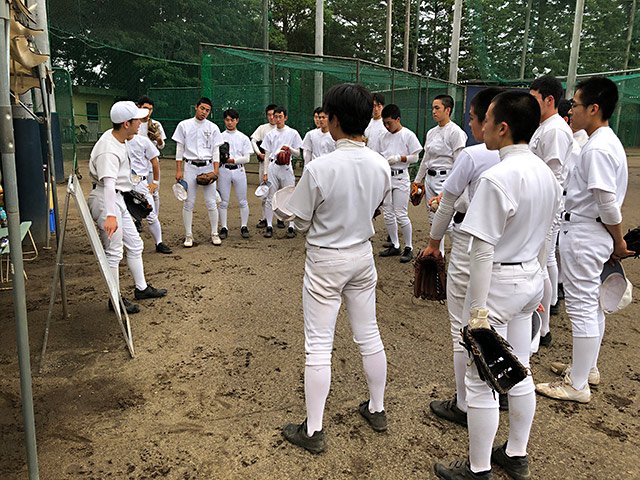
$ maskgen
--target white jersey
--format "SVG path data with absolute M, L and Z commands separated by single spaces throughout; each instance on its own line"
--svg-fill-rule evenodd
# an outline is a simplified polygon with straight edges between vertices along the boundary
M 461 150 L 465 147 L 468 136 L 458 125 L 450 121 L 442 127 L 438 125 L 428 131 L 425 138 L 425 143 L 424 147 L 425 151 L 420 168 L 419 172 L 416 178 L 416 182 L 421 183 L 425 176 L 428 169 L 439 170 L 450 170 L 453 166 L 454 162 Z
M 494 263 L 527 262 L 537 258 L 545 243 L 546 237 L 559 207 L 562 191 L 551 170 L 532 153 L 526 144 L 516 144 L 500 149 L 500 162 L 484 172 L 481 176 L 474 196 L 461 227 L 462 230 L 494 246 Z
M 367 146 L 376 152 L 381 153 L 382 149 L 381 140 L 383 136 L 387 133 L 387 129 L 384 126 L 382 118 L 376 120 L 372 118 L 369 123 L 364 133 L 367 140 Z
M 215 148 L 216 150 L 223 142 L 221 134 L 217 125 L 207 119 L 200 121 L 194 117 L 189 119 L 181 121 L 178 125 L 172 137 L 173 140 L 184 146 L 184 152 L 183 156 L 184 160 L 197 160 L 201 161 L 205 160 L 212 161 Z
M 165 131 L 162 125 L 159 121 L 151 119 L 150 121 L 154 123 L 158 129 L 160 133 L 160 137 L 164 143 L 167 138 Z M 148 126 L 147 122 L 141 122 L 138 132 L 138 135 L 144 136 L 148 138 Z M 153 143 L 157 146 L 157 143 L 154 141 Z
M 286 125 L 282 129 L 277 128 L 269 132 L 265 137 L 262 144 L 262 148 L 269 153 L 269 159 L 274 160 L 281 147 L 286 145 L 292 149 L 299 149 L 302 145 L 302 140 L 297 130 L 296 130 Z
M 120 143 L 113 135 L 113 130 L 109 128 L 100 138 L 96 143 L 91 151 L 89 165 L 89 173 L 92 183 L 99 185 L 104 187 L 103 178 L 112 178 L 116 179 L 115 189 L 121 191 L 130 191 L 133 187 L 131 180 L 131 168 L 125 143 Z
M 320 156 L 328 154 L 335 150 L 335 142 L 329 132 L 323 132 L 319 127 L 308 132 L 305 136 L 302 143 L 302 149 L 311 152 L 311 157 L 310 162 Z
M 530 150 L 539 157 L 542 158 L 552 171 L 561 185 L 566 186 L 567 168 L 567 162 L 571 154 L 573 147 L 573 134 L 569 126 L 564 119 L 556 113 L 542 122 L 534 133 L 529 143 Z
M 160 153 L 154 142 L 153 142 L 145 135 L 136 134 L 131 140 L 126 141 L 127 150 L 130 160 L 131 170 L 137 174 L 142 176 L 146 176 L 150 169 L 152 159 L 158 157 Z
M 477 183 L 482 173 L 491 167 L 499 163 L 500 159 L 498 151 L 487 149 L 485 143 L 465 148 L 461 151 L 452 169 L 444 183 L 443 189 L 459 198 L 468 187 L 469 200 L 472 199 L 477 187 Z
M 275 124 L 266 123 L 259 126 L 254 132 L 251 136 L 251 140 L 252 139 L 256 141 L 263 141 L 267 133 L 268 133 L 277 127 L 276 126 Z
M 337 249 L 353 247 L 367 242 L 375 233 L 372 219 L 375 211 L 389 193 L 391 188 L 390 170 L 385 158 L 365 147 L 364 143 L 342 139 L 337 142 L 335 151 L 308 165 L 286 207 L 292 213 L 302 220 L 311 222 L 306 238 L 307 243 L 313 246 Z
M 251 154 L 253 150 L 249 138 L 241 132 L 237 130 L 232 131 L 226 130 L 221 135 L 224 143 L 225 142 L 229 143 L 229 150 L 230 158 L 234 159 L 236 164 L 240 165 L 248 162 Z
M 620 141 L 611 128 L 607 126 L 598 128 L 590 137 L 588 141 L 583 147 L 580 155 L 577 159 L 569 178 L 565 203 L 565 210 L 573 215 L 596 219 L 599 215 L 597 203 L 592 193 L 593 188 L 616 194 L 616 203 L 620 209 L 626 193 L 628 182 L 628 171 L 626 154 Z
M 385 159 L 393 155 L 398 155 L 405 156 L 419 154 L 422 149 L 422 146 L 414 133 L 406 127 L 402 127 L 398 132 L 394 133 L 387 131 L 381 139 L 381 153 Z M 409 167 L 409 162 L 398 162 L 391 167 L 395 170 L 405 170 Z

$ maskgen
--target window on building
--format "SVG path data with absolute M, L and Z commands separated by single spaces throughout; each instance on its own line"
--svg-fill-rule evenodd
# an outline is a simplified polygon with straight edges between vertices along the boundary
M 87 120 L 90 121 L 98 121 L 99 119 L 98 103 L 94 102 L 87 102 L 86 104 Z

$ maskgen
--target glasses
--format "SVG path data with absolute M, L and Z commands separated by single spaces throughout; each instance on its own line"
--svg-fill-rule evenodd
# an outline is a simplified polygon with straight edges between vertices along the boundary
M 571 101 L 571 109 L 573 109 L 578 106 L 583 106 L 585 107 L 589 105 L 587 104 L 585 104 L 577 103 L 573 101 Z

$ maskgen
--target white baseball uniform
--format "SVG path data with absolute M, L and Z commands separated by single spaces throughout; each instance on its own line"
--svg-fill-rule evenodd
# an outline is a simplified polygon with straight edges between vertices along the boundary
M 277 128 L 275 124 L 265 123 L 258 127 L 251 136 L 251 140 L 252 146 L 256 155 L 261 154 L 260 147 L 267 133 Z M 259 183 L 262 182 L 263 177 L 268 174 L 269 160 L 265 158 L 263 161 L 259 161 L 259 170 L 258 175 Z M 261 198 L 262 208 L 262 219 L 266 218 L 265 203 L 266 205 L 266 195 Z
M 369 123 L 365 131 L 365 136 L 367 139 L 367 146 L 373 150 L 379 153 L 382 151 L 382 146 L 380 142 L 382 137 L 387 133 L 387 130 L 384 126 L 382 118 L 376 120 L 372 118 Z
M 89 165 L 89 173 L 93 186 L 88 198 L 88 203 L 93 219 L 96 221 L 109 266 L 115 281 L 119 289 L 119 266 L 125 248 L 127 253 L 127 262 L 137 288 L 141 290 L 147 289 L 142 258 L 142 254 L 144 246 L 141 238 L 128 211 L 121 192 L 131 191 L 133 187 L 131 180 L 131 168 L 125 143 L 121 143 L 113 135 L 113 129 L 106 131 L 96 143 L 91 151 Z M 110 238 L 104 230 L 104 222 L 108 216 L 115 216 L 117 221 L 117 228 Z
M 229 150 L 230 158 L 234 159 L 234 164 L 226 163 L 220 166 L 217 185 L 221 198 L 221 202 L 219 206 L 220 223 L 222 228 L 227 228 L 227 212 L 230 196 L 231 185 L 234 186 L 240 210 L 241 222 L 241 227 L 246 227 L 249 216 L 249 208 L 247 198 L 247 180 L 244 165 L 249 162 L 250 157 L 252 150 L 252 146 L 248 137 L 238 130 L 231 131 L 225 130 L 222 134 L 223 141 L 229 143 Z
M 529 366 L 531 339 L 531 316 L 542 298 L 543 288 L 543 274 L 538 258 L 543 258 L 546 238 L 559 205 L 562 191 L 552 172 L 525 144 L 506 146 L 499 151 L 501 162 L 483 172 L 461 227 L 462 231 L 473 237 L 470 260 L 470 279 L 463 318 L 470 319 L 470 308 L 488 308 L 489 322 L 513 346 L 513 352 L 525 367 Z M 469 458 L 472 472 L 491 470 L 491 452 L 499 421 L 498 398 L 480 377 L 474 363 L 468 366 L 465 380 L 468 406 Z M 533 380 L 530 376 L 509 390 L 509 437 L 506 448 L 508 455 L 524 456 L 526 452 L 529 434 L 535 412 L 535 396 Z
M 214 171 L 214 164 L 219 162 L 219 146 L 224 143 L 218 126 L 207 119 L 200 121 L 194 117 L 181 121 L 177 126 L 172 138 L 176 143 L 180 144 L 183 151 L 181 158 L 176 155 L 176 161 L 183 161 L 183 176 L 188 185 L 187 198 L 183 206 L 183 219 L 186 237 L 192 237 L 192 227 L 193 211 L 198 187 L 202 187 L 210 221 L 212 235 L 218 233 L 218 212 L 216 202 L 216 183 L 204 186 L 198 186 L 196 179 L 197 175 Z
M 126 142 L 127 150 L 131 164 L 132 182 L 135 190 L 146 196 L 148 202 L 153 206 L 152 212 L 147 216 L 146 220 L 156 245 L 162 242 L 162 231 L 153 195 L 149 192 L 148 173 L 148 166 L 153 158 L 159 157 L 159 151 L 155 145 L 147 136 L 143 136 L 136 134 L 132 139 Z
M 268 227 L 272 227 L 273 214 L 272 199 L 276 191 L 287 186 L 295 185 L 295 177 L 291 163 L 287 165 L 279 165 L 275 162 L 277 155 L 283 146 L 288 146 L 292 152 L 292 157 L 299 154 L 299 150 L 302 145 L 302 140 L 298 132 L 289 126 L 285 125 L 282 129 L 277 128 L 268 133 L 263 140 L 262 147 L 265 151 L 265 162 L 269 161 L 268 174 L 268 180 L 270 184 L 269 191 L 266 196 L 265 207 L 265 216 Z M 293 223 L 290 223 L 289 227 L 293 227 Z
M 160 150 L 164 149 L 166 145 L 166 139 L 167 137 L 164 129 L 162 125 L 159 121 L 151 119 L 151 121 L 156 125 L 159 131 L 162 142 L 159 146 L 158 141 L 153 141 L 154 145 Z M 158 183 L 158 188 L 152 194 L 156 209 L 156 212 L 159 216 L 160 198 L 160 188 Z M 148 137 L 148 126 L 147 122 L 141 122 L 138 132 L 138 135 Z M 149 162 L 149 166 L 147 176 L 148 183 L 151 183 L 153 180 L 153 172 L 151 164 Z
M 391 169 L 391 178 L 392 192 L 386 203 L 382 207 L 386 228 L 394 248 L 400 248 L 398 233 L 398 225 L 401 229 L 406 247 L 412 248 L 412 226 L 408 214 L 408 206 L 410 190 L 410 184 L 408 168 L 411 163 L 415 163 L 422 148 L 421 144 L 414 133 L 406 127 L 402 127 L 395 134 L 387 131 L 380 141 L 382 150 L 380 153 L 387 159 Z M 397 159 L 398 156 L 405 156 L 409 157 L 406 162 L 402 162 Z
M 307 409 L 307 427 L 309 435 L 321 430 L 325 402 L 329 392 L 331 376 L 331 360 L 336 319 L 343 297 L 345 302 L 355 342 L 359 345 L 370 394 L 369 409 L 373 412 L 383 411 L 386 379 L 386 356 L 377 325 L 375 300 L 377 277 L 370 239 L 375 234 L 372 219 L 374 212 L 391 190 L 389 168 L 384 158 L 365 147 L 364 143 L 341 139 L 336 142 L 336 150 L 307 166 L 286 208 L 296 216 L 294 222 L 298 230 L 307 231 L 306 242 L 307 254 L 303 284 L 303 303 L 305 342 L 305 394 Z
M 628 171 L 626 155 L 622 144 L 610 127 L 599 127 L 589 138 L 569 175 L 564 213 L 562 219 L 560 238 L 560 248 L 566 309 L 572 324 L 574 346 L 571 376 L 574 388 L 581 389 L 587 384 L 589 370 L 597 365 L 598 354 L 605 327 L 605 317 L 599 302 L 600 276 L 605 262 L 609 260 L 614 247 L 612 238 L 601 221 L 602 207 L 598 201 L 598 196 L 609 195 L 619 212 L 624 200 L 628 183 Z M 616 211 L 616 218 L 607 221 L 608 225 L 621 223 L 622 215 Z
M 465 148 L 461 151 L 443 185 L 444 193 L 431 227 L 430 239 L 442 240 L 453 218 L 452 242 L 447 271 L 447 304 L 451 326 L 451 334 L 453 342 L 454 371 L 456 384 L 456 406 L 463 412 L 467 412 L 466 394 L 464 381 L 468 356 L 466 351 L 460 343 L 461 339 L 460 331 L 468 320 L 462 317 L 469 276 L 469 247 L 471 239 L 469 234 L 461 230 L 460 226 L 468 208 L 468 202 L 472 200 L 480 175 L 500 161 L 498 152 L 488 150 L 484 143 Z
M 328 131 L 323 133 L 321 128 L 317 128 L 307 132 L 304 138 L 302 144 L 304 163 L 305 167 L 313 160 L 320 156 L 325 155 L 335 150 L 335 142 Z

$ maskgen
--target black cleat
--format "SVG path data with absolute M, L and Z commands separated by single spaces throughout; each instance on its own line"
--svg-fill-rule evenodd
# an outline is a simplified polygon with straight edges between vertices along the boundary
M 226 227 L 222 227 L 219 232 L 219 235 L 220 239 L 226 239 L 228 236 L 228 230 Z
M 401 256 L 401 252 L 399 248 L 396 248 L 392 246 L 386 249 L 381 251 L 379 254 L 380 257 Z
M 550 347 L 552 343 L 552 337 L 551 332 L 549 332 L 545 335 L 540 337 L 539 345 L 542 346 L 546 347 Z
M 434 472 L 439 479 L 448 480 L 488 480 L 492 478 L 491 470 L 484 472 L 475 473 L 471 471 L 468 460 L 464 459 L 460 459 L 454 461 L 447 467 L 437 462 L 434 466 Z
M 285 225 L 284 221 L 280 220 L 277 220 L 277 228 L 281 229 L 285 228 L 286 225 Z
M 460 410 L 457 406 L 457 397 L 454 396 L 453 399 L 447 400 L 435 400 L 430 403 L 430 409 L 437 417 L 456 423 L 464 427 L 467 427 L 467 413 Z
M 136 286 L 134 293 L 135 298 L 138 300 L 158 298 L 164 297 L 167 293 L 167 289 L 157 289 L 152 286 L 148 284 L 146 289 L 140 291 Z
M 491 461 L 501 467 L 509 476 L 512 480 L 527 480 L 531 478 L 531 475 L 529 467 L 528 456 L 516 457 L 511 457 L 506 454 L 506 443 L 502 446 L 494 447 L 492 452 Z
M 164 254 L 171 254 L 172 252 L 171 248 L 169 246 L 162 242 L 161 242 L 156 245 L 156 252 Z
M 259 229 L 267 227 L 267 223 L 266 219 L 260 219 L 258 223 L 256 224 L 256 228 L 260 228 Z
M 293 228 L 292 227 L 288 227 L 286 236 L 288 237 L 286 238 L 295 238 L 297 234 Z
M 241 234 L 242 238 L 246 238 L 244 239 L 250 238 L 250 236 L 248 228 L 246 226 L 242 226 L 241 229 Z
M 413 258 L 414 257 L 413 252 L 411 247 L 405 247 L 401 257 L 400 258 L 400 262 L 402 263 L 406 263 L 410 262 Z
M 132 314 L 139 313 L 140 311 L 139 305 L 133 303 L 126 298 L 122 297 L 123 302 L 125 306 L 126 310 L 128 314 Z M 112 303 L 109 299 L 108 306 L 108 307 L 110 311 L 114 311 L 114 308 Z
M 325 436 L 323 431 L 316 431 L 310 438 L 307 433 L 307 419 L 300 425 L 294 424 L 288 424 L 283 428 L 282 433 L 286 440 L 293 444 L 301 447 L 314 454 L 318 454 L 324 451 L 326 447 L 326 443 Z
M 359 412 L 363 418 L 367 421 L 373 430 L 377 432 L 383 432 L 387 430 L 387 420 L 385 411 L 371 413 L 369 410 L 369 400 L 368 400 L 361 403 L 358 408 Z
M 266 238 L 271 238 L 273 235 L 273 227 L 267 226 L 265 231 L 263 235 Z

